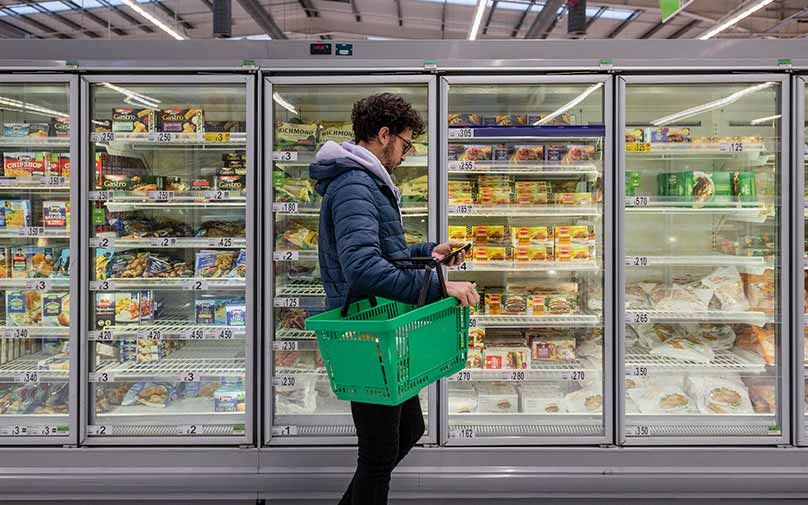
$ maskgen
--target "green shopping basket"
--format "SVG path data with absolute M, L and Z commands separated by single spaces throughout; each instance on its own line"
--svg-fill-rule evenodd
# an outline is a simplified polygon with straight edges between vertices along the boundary
M 417 305 L 373 297 L 351 303 L 350 288 L 344 307 L 335 309 L 307 318 L 305 322 L 306 329 L 315 331 L 321 353 L 333 392 L 341 400 L 396 406 L 416 395 L 426 386 L 439 379 L 456 373 L 465 367 L 468 347 L 469 307 L 457 307 L 457 299 L 447 296 L 443 275 L 439 268 L 440 263 L 433 258 L 404 258 L 390 261 L 403 269 L 425 269 L 424 284 Z M 437 269 L 444 299 L 424 306 L 429 285 L 428 281 L 433 269 Z

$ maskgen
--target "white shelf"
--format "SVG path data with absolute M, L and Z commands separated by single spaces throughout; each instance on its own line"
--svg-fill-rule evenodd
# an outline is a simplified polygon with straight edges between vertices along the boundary
M 146 290 L 184 290 L 200 292 L 224 290 L 244 290 L 246 286 L 246 280 L 241 278 L 217 278 L 183 277 L 171 278 L 116 278 L 103 281 L 90 281 L 89 291 L 102 291 L 135 290 L 141 289 Z
M 53 326 L 7 326 L 7 321 L 0 321 L 0 339 L 15 339 L 38 338 L 69 338 L 70 334 L 70 327 Z
M 150 147 L 168 145 L 227 147 L 240 146 L 245 146 L 247 142 L 247 133 L 243 132 L 179 133 L 133 133 L 111 132 L 100 133 L 92 132 L 90 141 L 105 144 L 113 144 L 117 143 L 135 146 Z
M 625 322 L 631 324 L 657 323 L 660 322 L 692 322 L 735 323 L 743 323 L 758 326 L 764 326 L 770 319 L 764 312 L 741 312 L 707 311 L 677 312 L 648 309 L 632 309 L 625 311 Z
M 773 264 L 762 257 L 713 254 L 714 255 L 648 256 L 643 255 L 631 256 L 625 256 L 625 267 L 640 268 L 676 266 L 700 266 L 713 267 L 734 266 L 746 272 L 761 274 L 768 268 L 773 268 Z
M 475 326 L 493 328 L 512 328 L 549 327 L 557 326 L 562 327 L 596 327 L 601 325 L 601 320 L 600 316 L 580 314 L 571 314 L 569 315 L 541 316 L 535 317 L 523 315 L 472 315 L 470 319 L 472 320 L 470 326 Z
M 539 262 L 497 261 L 488 261 L 482 262 L 466 261 L 464 266 L 450 267 L 449 271 L 462 273 L 467 272 L 476 272 L 499 271 L 505 272 L 514 271 L 542 272 L 565 271 L 600 271 L 602 266 L 596 261 L 571 261 L 559 262 L 555 261 Z
M 87 335 L 88 340 L 99 342 L 140 338 L 147 338 L 167 340 L 244 340 L 246 333 L 246 328 L 242 326 L 208 325 L 201 325 L 191 321 L 164 320 L 152 324 L 117 326 L 110 326 L 102 330 L 89 331 Z
M 37 136 L 15 137 L 8 137 L 0 136 L 0 147 L 24 148 L 39 149 L 68 149 L 70 146 L 70 139 L 66 137 L 47 137 Z
M 162 380 L 170 382 L 209 381 L 221 380 L 222 377 L 241 378 L 245 376 L 246 371 L 244 358 L 175 358 L 174 355 L 179 355 L 179 351 L 168 357 L 158 361 L 140 363 L 132 362 L 102 366 L 89 376 L 90 382 L 138 382 L 154 380 Z
M 488 174 L 528 175 L 551 176 L 557 175 L 570 176 L 580 176 L 584 175 L 595 176 L 601 173 L 600 163 L 567 164 L 537 161 L 526 161 L 522 162 L 510 161 L 463 161 L 449 160 L 448 165 L 448 174 L 465 174 L 469 175 Z
M 4 176 L 0 178 L 0 190 L 28 191 L 47 192 L 60 192 L 69 191 L 70 187 L 66 184 L 69 180 L 69 177 L 54 176 L 34 177 L 6 177 Z
M 315 332 L 313 331 L 304 330 L 288 328 L 280 328 L 275 331 L 275 340 L 312 340 L 316 339 Z
M 588 375 L 602 372 L 590 367 L 582 366 L 578 360 L 569 362 L 537 361 L 532 361 L 530 369 L 504 369 L 500 370 L 482 369 L 465 369 L 449 377 L 448 380 L 454 382 L 480 382 L 485 381 L 508 382 L 521 382 L 555 380 L 580 381 L 588 379 Z
M 50 290 L 66 290 L 70 288 L 70 279 L 67 277 L 60 277 L 56 278 L 0 278 L 0 289 L 26 289 L 30 290 L 37 289 L 42 286 L 44 281 L 45 291 Z
M 242 249 L 246 247 L 247 243 L 246 238 L 240 237 L 171 237 L 149 238 L 137 238 L 133 239 L 125 238 L 115 238 L 95 237 L 89 239 L 89 247 L 102 247 L 119 249 L 138 248 L 185 248 L 189 249 L 206 248 Z
M 761 373 L 765 371 L 765 365 L 757 362 L 749 362 L 731 351 L 716 351 L 714 359 L 709 363 L 703 363 L 676 359 L 668 357 L 651 355 L 643 348 L 634 347 L 626 350 L 625 355 L 625 377 L 652 377 L 655 372 L 666 373 L 684 371 L 696 373 L 725 373 L 730 372 Z
M 600 206 L 553 205 L 483 204 L 451 204 L 446 207 L 450 218 L 477 216 L 506 217 L 542 217 L 585 216 L 600 217 L 603 211 Z
M 26 355 L 0 365 L 0 382 L 27 383 L 36 383 L 67 382 L 69 379 L 69 370 L 49 370 L 40 368 L 39 363 L 54 356 L 52 354 L 42 351 L 37 353 Z
M 320 284 L 316 283 L 302 282 L 290 283 L 277 289 L 275 293 L 275 297 L 325 297 L 325 292 L 324 287 Z
M 68 228 L 28 227 L 21 227 L 23 228 L 4 229 L 0 230 L 0 238 L 28 240 L 33 240 L 41 238 L 56 239 L 68 239 L 70 236 Z

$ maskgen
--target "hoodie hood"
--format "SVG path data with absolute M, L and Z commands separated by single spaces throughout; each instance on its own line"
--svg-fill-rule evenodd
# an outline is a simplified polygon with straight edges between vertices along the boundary
M 327 141 L 321 148 L 316 156 L 317 162 L 310 166 L 310 177 L 317 181 L 316 189 L 319 194 L 323 195 L 330 180 L 348 170 L 354 169 L 357 165 L 376 177 L 386 185 L 395 196 L 397 202 L 400 203 L 400 191 L 395 185 L 389 173 L 374 154 L 365 148 L 358 145 L 353 142 L 346 142 L 339 144 L 333 141 Z

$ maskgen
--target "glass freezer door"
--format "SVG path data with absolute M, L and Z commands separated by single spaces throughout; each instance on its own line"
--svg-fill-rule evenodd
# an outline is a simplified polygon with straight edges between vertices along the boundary
M 808 362 L 805 355 L 808 350 L 805 340 L 808 335 L 808 283 L 806 279 L 808 275 L 808 247 L 805 240 L 808 209 L 805 204 L 808 187 L 806 183 L 806 171 L 808 171 L 808 112 L 808 90 L 805 75 L 793 79 L 796 87 L 794 95 L 796 99 L 794 131 L 796 179 L 799 183 L 794 190 L 796 204 L 796 242 L 794 249 L 797 255 L 795 259 L 796 271 L 794 295 L 794 306 L 798 309 L 794 316 L 795 325 L 794 360 L 797 379 L 795 386 L 796 393 L 795 404 L 797 441 L 798 445 L 808 445 L 808 402 L 807 398 Z
M 252 200 L 254 193 L 252 158 L 253 79 L 249 76 L 137 77 L 97 77 L 86 82 L 84 181 L 87 208 L 83 215 L 88 233 L 85 283 L 87 352 L 88 408 L 87 442 L 96 444 L 147 443 L 197 444 L 246 443 L 251 440 L 251 399 L 253 284 Z
M 621 81 L 624 137 L 621 157 L 624 198 L 620 237 L 624 257 L 622 303 L 626 323 L 622 327 L 621 357 L 625 375 L 621 382 L 624 412 L 623 435 L 627 444 L 774 444 L 783 441 L 788 432 L 787 402 L 787 339 L 786 310 L 783 304 L 788 265 L 787 200 L 782 178 L 788 161 L 784 101 L 789 86 L 780 76 L 678 77 L 628 77 Z
M 321 198 L 309 176 L 309 165 L 314 161 L 317 150 L 328 141 L 340 143 L 353 140 L 351 113 L 355 102 L 370 95 L 386 92 L 400 95 L 416 109 L 427 124 L 427 132 L 414 140 L 413 150 L 392 175 L 401 192 L 401 207 L 407 244 L 431 241 L 437 236 L 433 217 L 436 211 L 432 188 L 435 180 L 432 157 L 434 135 L 431 115 L 435 101 L 433 78 L 409 76 L 369 78 L 271 78 L 265 83 L 267 149 L 264 173 L 265 192 L 270 198 L 265 214 L 265 251 L 271 252 L 273 269 L 267 271 L 265 286 L 272 297 L 273 309 L 265 312 L 267 377 L 268 439 L 271 444 L 352 444 L 354 429 L 349 403 L 337 399 L 332 392 L 314 334 L 304 329 L 304 319 L 325 310 L 325 298 L 319 269 L 317 242 Z M 426 442 L 434 438 L 434 386 L 423 390 L 420 396 L 427 427 Z
M 5 76 L 0 79 L 0 155 L 3 170 L 0 177 L 0 319 L 0 444 L 74 444 L 77 435 L 74 409 L 78 395 L 74 375 L 76 360 L 76 282 L 71 282 L 71 273 L 77 272 L 70 259 L 76 257 L 76 219 L 71 220 L 71 203 L 75 203 L 76 176 L 71 176 L 71 159 L 75 159 L 77 90 L 76 80 L 67 76 Z
M 445 188 L 447 222 L 444 238 L 473 245 L 465 263 L 449 271 L 449 281 L 475 281 L 482 300 L 472 311 L 467 368 L 445 381 L 444 407 L 449 414 L 445 431 L 447 444 L 601 444 L 610 441 L 610 378 L 603 376 L 611 353 L 608 318 L 609 266 L 609 196 L 611 78 L 597 76 L 550 78 L 474 78 L 445 78 L 443 90 L 445 141 L 441 159 Z

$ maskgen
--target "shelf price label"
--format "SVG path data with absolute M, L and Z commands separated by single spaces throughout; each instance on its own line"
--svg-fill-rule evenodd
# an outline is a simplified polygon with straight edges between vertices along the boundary
M 5 436 L 29 436 L 29 428 L 26 426 L 14 425 L 0 428 L 0 435 Z
M 470 317 L 469 320 L 469 327 L 471 328 L 475 328 L 479 326 L 478 319 L 475 317 Z
M 525 381 L 527 378 L 527 373 L 524 371 L 513 371 L 511 372 L 506 372 L 503 378 L 508 381 L 519 382 Z
M 169 143 L 173 141 L 175 137 L 170 133 L 162 132 L 156 134 L 155 141 L 159 143 Z
M 89 194 L 89 199 L 93 201 L 110 201 L 113 197 L 113 191 L 91 191 Z
M 463 371 L 458 372 L 455 377 L 455 380 L 458 381 L 463 382 L 467 382 L 472 380 L 472 376 L 471 372 L 467 370 L 463 370 Z
M 475 170 L 475 161 L 467 160 L 469 161 L 449 161 L 449 170 Z
M 115 141 L 115 132 L 99 132 L 93 134 L 94 139 L 96 142 L 107 143 Z
M 91 332 L 91 337 L 95 336 L 94 337 L 96 341 L 110 341 L 114 340 L 113 329 L 106 329 L 100 330 L 96 332 Z
M 153 330 L 138 332 L 136 338 L 141 339 L 162 340 L 163 336 L 161 330 L 157 329 L 151 329 Z
M 164 237 L 150 240 L 150 247 L 163 248 L 172 247 L 176 247 L 177 243 L 177 238 L 173 237 Z
M 230 199 L 230 191 L 215 190 L 217 191 L 206 191 L 204 194 L 204 198 L 211 201 L 222 201 Z
M 273 261 L 299 261 L 299 251 L 274 251 L 273 254 Z
M 649 371 L 647 367 L 641 366 L 635 366 L 630 368 L 627 374 L 627 377 L 646 377 L 649 375 Z
M 26 281 L 25 289 L 30 290 L 48 290 L 52 289 L 53 284 L 51 280 L 41 279 L 30 279 Z
M 288 308 L 299 307 L 300 303 L 300 298 L 280 297 L 275 297 L 273 306 L 278 307 L 286 307 Z
M 298 161 L 298 152 L 292 151 L 273 151 L 272 156 L 273 161 Z
M 223 328 L 225 329 L 221 329 L 209 330 L 208 334 L 210 338 L 222 340 L 232 340 L 234 336 L 233 330 L 228 328 Z
M 0 186 L 17 186 L 18 182 L 17 178 L 13 177 L 0 177 Z
M 651 202 L 651 198 L 647 196 L 630 196 L 624 198 L 624 205 L 627 207 L 645 207 L 649 206 Z
M 298 203 L 294 202 L 274 202 L 272 205 L 273 212 L 292 213 L 298 213 L 299 209 Z
M 285 341 L 273 342 L 273 350 L 292 352 L 295 352 L 299 350 L 299 346 L 298 341 L 289 340 L 291 341 Z
M 115 281 L 107 280 L 102 281 L 90 281 L 90 289 L 94 291 L 104 291 L 115 290 L 116 286 Z
M 183 286 L 185 290 L 198 291 L 207 291 L 209 287 L 207 280 L 199 279 L 193 279 L 185 282 Z
M 31 372 L 26 372 L 15 375 L 15 383 L 40 383 L 40 378 L 39 373 L 34 371 L 29 371 Z
M 631 142 L 626 144 L 626 152 L 651 152 L 651 144 L 647 142 Z
M 459 265 L 448 267 L 448 270 L 453 271 L 473 271 L 474 269 L 474 264 L 470 262 L 465 262 Z
M 30 426 L 29 431 L 32 436 L 63 436 L 68 434 L 61 429 L 65 427 L 51 426 L 36 426 L 31 428 Z
M 30 337 L 30 333 L 28 328 L 6 328 L 3 332 L 4 338 L 9 339 L 24 339 Z
M 175 196 L 175 191 L 166 191 L 162 190 L 160 191 L 152 191 L 148 192 L 148 196 L 151 200 L 156 201 L 169 201 L 174 200 Z
M 53 186 L 64 186 L 66 182 L 66 178 L 61 176 L 46 176 L 41 179 L 42 185 Z
M 740 153 L 744 151 L 744 146 L 743 142 L 723 142 L 719 144 L 719 151 L 721 152 Z
M 184 435 L 191 436 L 200 434 L 200 428 L 196 425 L 178 425 L 177 428 L 177 435 Z
M 446 208 L 450 214 L 456 214 L 465 215 L 472 214 L 473 210 L 473 205 L 469 204 L 463 204 L 459 205 L 450 205 Z
M 647 437 L 651 435 L 651 431 L 649 426 L 642 425 L 636 426 L 629 428 L 628 432 L 628 436 L 639 437 Z
M 644 267 L 648 266 L 652 263 L 647 256 L 627 256 L 625 259 L 625 265 L 632 267 Z
M 562 373 L 562 380 L 573 381 L 581 381 L 586 380 L 586 375 L 585 371 L 579 370 L 573 370 L 567 371 Z
M 467 139 L 474 138 L 475 132 L 473 128 L 450 128 L 448 131 L 448 138 L 459 139 Z
M 272 378 L 272 385 L 278 387 L 295 387 L 297 384 L 296 377 L 292 375 L 283 375 L 277 376 Z
M 195 372 L 186 372 L 178 375 L 175 379 L 179 382 L 200 382 L 201 378 L 199 373 Z
M 474 429 L 470 428 L 464 428 L 466 429 L 451 430 L 449 433 L 449 439 L 476 439 L 476 433 Z
M 89 374 L 89 382 L 96 383 L 103 383 L 114 382 L 114 377 L 110 373 L 106 372 L 94 372 Z
M 631 324 L 643 324 L 651 322 L 651 318 L 649 313 L 645 312 L 634 312 L 630 313 L 626 313 L 625 318 L 625 322 Z
M 204 135 L 205 142 L 212 143 L 226 143 L 231 141 L 231 134 L 228 132 L 209 132 Z
M 114 247 L 116 242 L 115 238 L 101 237 L 91 238 L 89 242 L 90 242 L 90 247 L 98 247 L 107 248 Z
M 110 429 L 105 425 L 88 425 L 87 429 L 87 433 L 92 436 L 103 436 L 111 434 Z
M 200 340 L 205 339 L 205 330 L 199 328 L 195 329 L 189 330 L 181 335 L 183 339 L 192 340 Z
M 297 436 L 299 432 L 298 426 L 285 425 L 287 426 L 273 426 L 271 430 L 272 436 Z
M 18 234 L 19 236 L 30 237 L 41 237 L 45 235 L 45 227 L 25 227 L 19 229 Z

